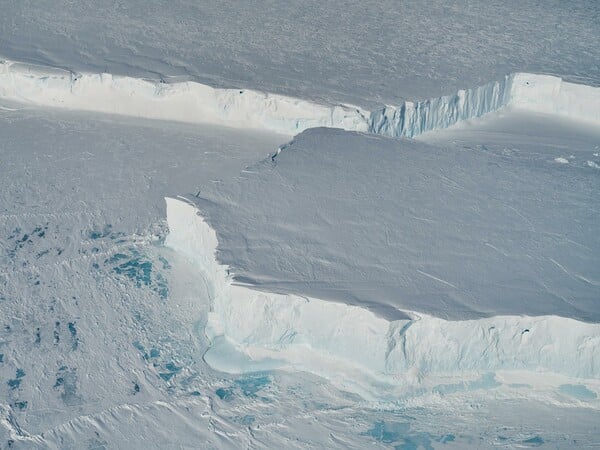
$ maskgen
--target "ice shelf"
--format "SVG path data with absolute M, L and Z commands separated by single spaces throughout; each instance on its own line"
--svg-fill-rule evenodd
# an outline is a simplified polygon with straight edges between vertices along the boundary
M 389 384 L 410 382 L 423 377 L 494 371 L 529 371 L 550 373 L 586 379 L 600 378 L 600 325 L 557 316 L 498 316 L 473 320 L 450 321 L 407 310 L 408 320 L 388 320 L 358 306 L 289 294 L 280 294 L 257 291 L 250 286 L 234 284 L 227 266 L 218 263 L 215 256 L 218 243 L 215 231 L 207 224 L 194 205 L 183 199 L 166 198 L 169 232 L 166 245 L 185 256 L 207 279 L 210 286 L 211 308 L 206 333 L 211 340 L 221 346 L 218 357 L 209 354 L 206 360 L 218 369 L 240 372 L 257 369 L 262 361 L 266 366 L 287 365 L 329 376 L 344 374 L 349 378 L 359 373 Z M 228 358 L 222 345 L 223 341 L 247 358 Z
M 354 105 L 334 104 L 320 104 L 296 98 L 246 89 L 219 89 L 195 82 L 168 83 L 103 73 L 79 73 L 3 60 L 0 64 L 0 99 L 41 106 L 108 113 L 154 119 L 199 123 L 210 123 L 241 128 L 261 129 L 291 135 L 316 127 L 328 127 L 393 136 L 413 137 L 429 131 L 446 128 L 464 120 L 475 118 L 508 106 L 548 113 L 594 123 L 600 123 L 600 88 L 564 82 L 560 77 L 525 73 L 514 73 L 479 87 L 459 91 L 454 94 L 421 101 L 407 101 L 400 105 L 389 106 L 370 112 Z

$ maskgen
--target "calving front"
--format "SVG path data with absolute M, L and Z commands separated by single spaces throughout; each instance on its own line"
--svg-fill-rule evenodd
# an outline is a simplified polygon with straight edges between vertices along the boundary
M 233 284 L 228 268 L 218 263 L 215 256 L 218 243 L 215 232 L 204 220 L 194 206 L 186 201 L 167 198 L 167 214 L 169 233 L 165 244 L 186 257 L 206 279 L 211 290 L 211 308 L 206 333 L 213 343 L 204 359 L 216 368 L 234 372 L 254 371 L 262 368 L 291 367 L 319 374 L 346 388 L 374 400 L 394 400 L 393 395 L 413 395 L 425 392 L 414 388 L 428 386 L 430 393 L 439 391 L 441 379 L 473 380 L 490 371 L 497 372 L 506 380 L 527 380 L 535 373 L 544 373 L 551 386 L 557 389 L 571 379 L 577 379 L 593 391 L 600 389 L 600 325 L 556 316 L 499 316 L 474 320 L 450 321 L 418 313 L 406 312 L 412 318 L 405 320 L 387 320 L 361 307 L 294 295 L 263 292 L 247 286 Z M 488 387 L 484 384 L 472 382 L 471 388 Z M 492 386 L 499 385 L 492 375 Z
M 358 106 L 341 104 L 323 104 L 292 97 L 246 89 L 220 89 L 192 81 L 176 83 L 169 83 L 109 74 L 78 73 L 62 70 L 5 61 L 0 63 L 0 99 L 35 105 L 193 123 L 209 123 L 238 128 L 258 129 L 289 135 L 295 135 L 309 128 L 325 127 L 378 134 L 395 137 L 414 137 L 429 131 L 447 128 L 462 121 L 479 117 L 506 107 L 512 107 L 561 116 L 593 123 L 600 123 L 600 88 L 563 82 L 560 77 L 523 73 L 516 73 L 478 87 L 459 91 L 454 94 L 420 101 L 406 101 L 402 104 L 369 111 Z

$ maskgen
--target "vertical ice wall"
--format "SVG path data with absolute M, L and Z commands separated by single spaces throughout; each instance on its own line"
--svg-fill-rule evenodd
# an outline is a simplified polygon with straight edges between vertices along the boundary
M 563 82 L 561 78 L 554 76 L 523 73 L 516 73 L 505 76 L 502 80 L 490 83 L 473 89 L 459 90 L 456 94 L 417 102 L 408 101 L 399 106 L 387 106 L 370 114 L 369 132 L 394 137 L 414 137 L 429 131 L 446 128 L 461 121 L 479 117 L 507 106 L 543 113 L 563 116 L 575 120 L 600 124 L 600 88 Z
M 206 278 L 210 286 L 211 309 L 206 332 L 213 343 L 225 340 L 248 359 L 231 357 L 231 353 L 220 348 L 218 358 L 207 358 L 215 368 L 237 372 L 255 370 L 260 361 L 273 361 L 332 377 L 352 379 L 360 374 L 394 385 L 410 381 L 415 374 L 422 376 L 452 375 L 502 370 L 521 370 L 545 372 L 596 380 L 600 378 L 600 325 L 580 322 L 572 319 L 554 316 L 527 317 L 523 316 L 500 316 L 473 320 L 449 321 L 422 314 L 409 313 L 412 319 L 391 321 L 377 316 L 365 308 L 320 299 L 258 291 L 248 286 L 233 285 L 227 267 L 219 264 L 215 255 L 218 243 L 215 231 L 204 221 L 193 204 L 181 200 L 167 199 L 167 216 L 169 231 L 166 245 L 186 256 Z
M 420 102 L 406 102 L 398 107 L 387 106 L 371 114 L 369 132 L 394 137 L 413 137 L 432 130 L 446 128 L 462 120 L 478 117 L 497 110 L 508 104 L 511 97 L 511 86 L 512 76 L 508 75 L 501 81 L 492 82 L 474 89 L 460 90 L 455 94 L 427 100 Z
M 238 128 L 266 130 L 283 134 L 294 135 L 312 127 L 336 127 L 366 132 L 368 128 L 367 120 L 369 113 L 355 106 L 343 105 L 324 105 L 301 99 L 246 89 L 218 89 L 195 82 L 167 83 L 109 74 L 77 74 L 67 71 L 5 61 L 0 63 L 0 98 L 27 104 L 106 113 L 137 117 L 195 123 L 210 123 Z
M 522 73 L 508 75 L 501 79 L 473 89 L 460 90 L 455 94 L 418 102 L 408 101 L 398 106 L 390 106 L 371 112 L 349 105 L 326 105 L 291 97 L 245 89 L 218 89 L 195 82 L 165 83 L 108 74 L 76 74 L 66 71 L 5 61 L 0 63 L 0 98 L 35 105 L 101 112 L 147 118 L 197 123 L 211 123 L 240 128 L 262 129 L 293 136 L 309 128 L 328 127 L 386 135 L 392 137 L 414 137 L 429 131 L 446 128 L 464 120 L 479 117 L 507 106 L 512 106 L 538 112 L 559 115 L 596 124 L 600 123 L 600 88 L 564 83 L 560 77 Z

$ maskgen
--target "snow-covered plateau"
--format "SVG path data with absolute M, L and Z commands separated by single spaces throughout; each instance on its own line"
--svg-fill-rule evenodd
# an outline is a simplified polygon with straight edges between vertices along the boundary
M 600 9 L 596 0 L 464 0 L 327 2 L 106 0 L 24 0 L 0 5 L 0 449 L 225 448 L 598 448 L 600 437 Z

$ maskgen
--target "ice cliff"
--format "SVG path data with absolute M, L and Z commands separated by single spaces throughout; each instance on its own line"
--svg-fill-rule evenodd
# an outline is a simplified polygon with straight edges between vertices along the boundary
M 559 77 L 524 73 L 515 73 L 505 77 L 500 81 L 492 82 L 474 89 L 460 90 L 455 94 L 418 102 L 406 102 L 399 106 L 387 106 L 370 114 L 369 132 L 390 136 L 413 137 L 432 130 L 447 128 L 461 121 L 479 117 L 507 106 L 543 113 L 557 115 L 576 120 L 594 123 L 600 122 L 600 89 L 566 82 Z
M 413 383 L 429 376 L 447 376 L 494 371 L 520 371 L 541 372 L 587 379 L 600 379 L 600 325 L 554 316 L 499 316 L 474 320 L 449 321 L 418 313 L 407 312 L 411 318 L 406 320 L 386 320 L 361 307 L 294 295 L 260 292 L 248 286 L 233 284 L 227 267 L 218 263 L 215 254 L 218 243 L 215 231 L 207 224 L 193 205 L 183 200 L 166 198 L 169 232 L 166 245 L 188 258 L 208 281 L 210 286 L 211 310 L 206 330 L 208 336 L 218 347 L 217 355 L 209 351 L 206 360 L 218 369 L 236 371 L 255 370 L 260 367 L 289 366 L 347 380 L 366 378 L 387 384 Z M 232 357 L 229 349 L 233 348 L 245 358 Z
M 401 105 L 389 106 L 370 112 L 353 105 L 326 105 L 291 97 L 244 89 L 219 89 L 194 82 L 167 83 L 109 74 L 78 74 L 67 71 L 6 61 L 0 63 L 0 98 L 27 104 L 116 114 L 147 118 L 197 123 L 211 123 L 233 127 L 259 129 L 291 135 L 313 127 L 329 127 L 394 136 L 414 137 L 428 131 L 446 128 L 461 121 L 478 117 L 508 106 L 557 115 L 594 123 L 600 123 L 600 88 L 563 82 L 560 77 L 522 73 L 515 73 L 480 87 L 459 91 L 455 94 L 422 101 L 406 101 Z

